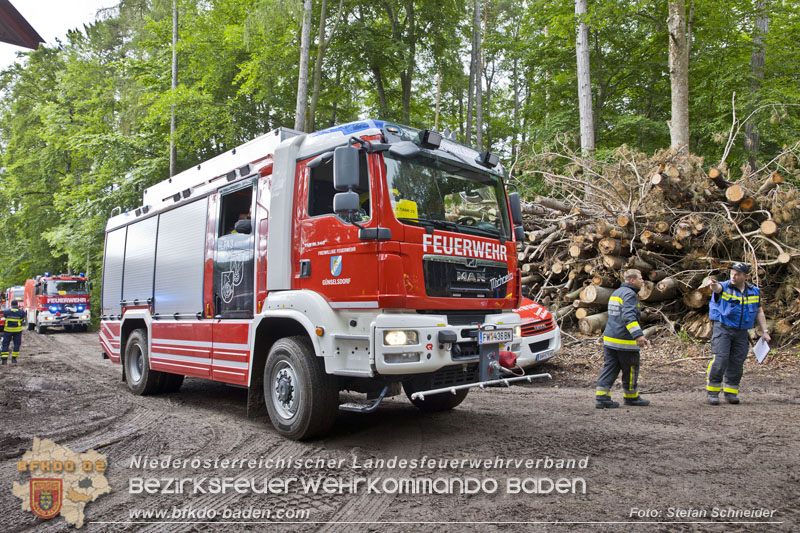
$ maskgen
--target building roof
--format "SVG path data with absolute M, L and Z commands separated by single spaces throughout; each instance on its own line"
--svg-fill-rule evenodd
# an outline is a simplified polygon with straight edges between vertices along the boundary
M 8 0 L 0 0 L 0 41 L 32 49 L 38 49 L 38 43 L 45 41 L 41 37 Z

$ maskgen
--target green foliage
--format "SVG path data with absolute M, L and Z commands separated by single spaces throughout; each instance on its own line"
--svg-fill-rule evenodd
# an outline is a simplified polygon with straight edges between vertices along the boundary
M 180 26 L 178 88 L 171 90 L 172 2 L 168 0 L 122 0 L 117 9 L 80 31 L 73 31 L 58 48 L 42 47 L 0 74 L 0 287 L 8 287 L 42 271 L 85 270 L 100 277 L 105 223 L 114 206 L 127 210 L 139 205 L 143 189 L 167 177 L 171 111 L 176 110 L 178 170 L 185 169 L 273 128 L 293 125 L 299 62 L 301 2 L 292 0 L 179 0 Z M 439 93 L 439 126 L 465 135 L 473 0 L 386 1 L 343 0 L 343 15 L 322 62 L 320 97 L 314 119 L 319 128 L 372 115 L 421 127 L 433 127 Z M 502 154 L 526 198 L 545 191 L 541 178 L 522 163 L 528 153 L 541 151 L 557 137 L 576 149 L 578 130 L 574 0 L 540 1 L 482 0 L 484 146 Z M 711 161 L 721 158 L 733 118 L 733 97 L 739 121 L 749 115 L 761 134 L 759 158 L 763 164 L 800 138 L 800 50 L 796 37 L 800 31 L 800 13 L 793 2 L 767 2 L 770 12 L 763 80 L 752 77 L 750 66 L 757 4 L 749 0 L 694 0 L 690 65 L 691 150 Z M 649 154 L 669 144 L 670 93 L 666 0 L 589 1 L 592 88 L 598 159 L 624 144 Z M 728 158 L 728 168 L 738 169 L 748 156 L 740 137 Z M 327 0 L 328 32 L 339 9 L 339 0 Z M 314 1 L 312 36 L 316 37 L 321 0 Z M 312 65 L 318 48 L 312 43 Z

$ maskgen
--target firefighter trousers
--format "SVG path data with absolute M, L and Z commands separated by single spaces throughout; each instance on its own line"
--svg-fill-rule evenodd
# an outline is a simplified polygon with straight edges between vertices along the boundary
M 712 360 L 707 367 L 707 391 L 713 395 L 718 395 L 721 390 L 730 394 L 738 394 L 740 381 L 743 374 L 743 366 L 749 351 L 748 331 L 744 329 L 731 328 L 715 320 L 711 342 Z M 721 386 L 724 376 L 725 386 Z
M 22 330 L 17 332 L 3 332 L 2 347 L 0 351 L 0 358 L 7 359 L 9 355 L 9 348 L 13 339 L 13 350 L 11 354 L 14 359 L 18 357 L 22 336 Z
M 596 393 L 597 397 L 610 395 L 610 390 L 616 380 L 618 375 L 622 372 L 622 378 L 623 398 L 638 398 L 638 377 L 640 365 L 640 354 L 638 350 L 620 350 L 612 348 L 608 346 L 604 346 L 604 365 L 597 382 Z

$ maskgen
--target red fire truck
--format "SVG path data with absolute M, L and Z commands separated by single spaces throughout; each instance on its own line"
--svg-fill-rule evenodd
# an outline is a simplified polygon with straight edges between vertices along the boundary
M 257 414 L 265 407 L 275 428 L 289 438 L 300 439 L 322 434 L 332 426 L 337 410 L 373 411 L 385 397 L 399 394 L 401 386 L 414 404 L 422 410 L 448 410 L 461 403 L 471 387 L 510 383 L 508 370 L 520 348 L 520 318 L 514 312 L 520 293 L 515 245 L 523 236 L 518 194 L 506 194 L 503 171 L 495 154 L 476 151 L 435 133 L 370 119 L 307 134 L 280 128 L 144 190 L 142 207 L 111 217 L 106 226 L 100 340 L 104 356 L 121 365 L 130 391 L 140 395 L 177 390 L 186 375 L 248 387 L 248 413 Z M 366 394 L 366 404 L 339 406 L 338 392 L 344 390 Z
M 27 280 L 24 287 L 24 308 L 26 312 L 27 326 L 29 330 L 35 329 L 37 333 L 45 333 L 49 327 L 63 327 L 65 331 L 87 331 L 91 317 L 89 291 L 91 285 L 83 273 L 76 275 L 68 274 L 52 275 L 47 272 L 35 278 Z

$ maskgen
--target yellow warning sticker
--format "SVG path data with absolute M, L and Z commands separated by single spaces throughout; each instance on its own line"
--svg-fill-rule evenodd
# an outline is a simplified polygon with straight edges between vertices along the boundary
M 418 219 L 418 212 L 417 203 L 410 200 L 402 199 L 397 201 L 394 207 L 394 213 L 397 218 L 409 218 Z

